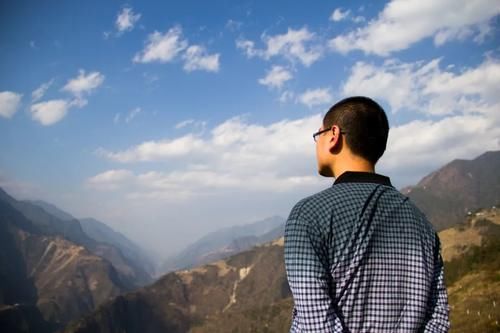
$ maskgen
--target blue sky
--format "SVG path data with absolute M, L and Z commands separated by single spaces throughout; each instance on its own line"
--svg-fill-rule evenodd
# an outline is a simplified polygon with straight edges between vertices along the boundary
M 496 1 L 455 1 L 394 0 L 386 2 L 336 1 L 309 2 L 303 1 L 182 1 L 114 2 L 2 1 L 0 9 L 0 186 L 18 198 L 45 199 L 79 217 L 92 216 L 106 222 L 163 257 L 207 232 L 225 226 L 246 223 L 276 214 L 285 216 L 296 201 L 331 184 L 331 180 L 317 176 L 311 134 L 320 126 L 322 114 L 336 101 L 346 96 L 362 94 L 373 98 L 386 108 L 391 127 L 388 149 L 377 170 L 390 176 L 398 188 L 415 183 L 423 176 L 455 158 L 472 158 L 487 150 L 500 149 L 500 96 L 499 22 L 500 4 Z

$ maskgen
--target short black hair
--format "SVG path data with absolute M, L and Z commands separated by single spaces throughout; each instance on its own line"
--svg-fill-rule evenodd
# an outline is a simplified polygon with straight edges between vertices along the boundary
M 339 126 L 342 132 L 345 132 L 346 142 L 352 152 L 357 155 L 375 164 L 383 154 L 386 148 L 389 129 L 389 123 L 385 112 L 381 106 L 373 100 L 367 97 L 359 96 L 352 96 L 344 99 L 338 102 L 331 107 L 324 117 L 323 121 L 323 125 L 325 129 L 334 125 Z

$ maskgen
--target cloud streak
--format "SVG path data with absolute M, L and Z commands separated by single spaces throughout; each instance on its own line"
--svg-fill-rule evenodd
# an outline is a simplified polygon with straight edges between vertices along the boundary
M 54 79 L 51 79 L 51 80 L 42 84 L 36 89 L 32 92 L 32 102 L 35 102 L 39 100 L 44 96 L 46 92 L 52 85 L 54 81 Z

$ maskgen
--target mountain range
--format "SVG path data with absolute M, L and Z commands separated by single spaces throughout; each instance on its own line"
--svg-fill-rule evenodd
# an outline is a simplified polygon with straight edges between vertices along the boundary
M 224 228 L 210 233 L 191 244 L 177 254 L 167 259 L 162 266 L 161 271 L 165 273 L 176 270 L 190 268 L 228 257 L 232 255 L 248 249 L 258 244 L 267 242 L 280 237 L 284 234 L 284 227 L 285 219 L 279 216 L 275 216 L 263 220 L 248 224 Z

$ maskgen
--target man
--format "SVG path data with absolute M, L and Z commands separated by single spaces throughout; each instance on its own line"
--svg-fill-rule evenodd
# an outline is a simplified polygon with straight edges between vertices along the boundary
M 286 224 L 285 235 L 285 261 L 288 281 L 294 298 L 294 307 L 291 332 L 447 332 L 449 327 L 449 314 L 446 290 L 443 279 L 443 268 L 439 240 L 432 226 L 418 209 L 392 186 L 389 178 L 375 173 L 375 164 L 385 151 L 389 128 L 388 121 L 384 111 L 375 101 L 365 97 L 349 97 L 332 106 L 325 116 L 320 130 L 313 135 L 316 145 L 316 154 L 319 174 L 326 177 L 335 177 L 334 186 L 298 202 L 292 210 Z

